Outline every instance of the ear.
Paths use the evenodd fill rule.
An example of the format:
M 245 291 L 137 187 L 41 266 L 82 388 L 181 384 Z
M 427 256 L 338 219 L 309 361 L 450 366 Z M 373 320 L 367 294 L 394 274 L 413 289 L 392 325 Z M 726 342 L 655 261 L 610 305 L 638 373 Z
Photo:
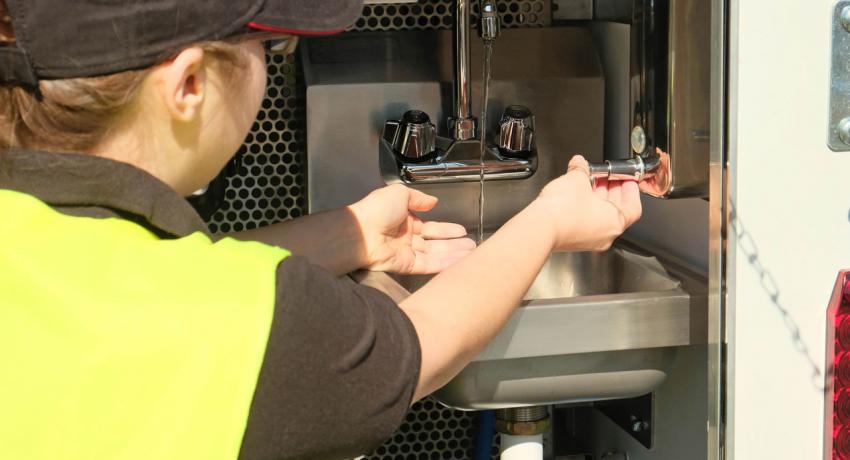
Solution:
M 162 65 L 158 71 L 157 86 L 166 108 L 174 120 L 185 122 L 191 122 L 197 118 L 205 96 L 206 82 L 206 74 L 204 64 L 204 51 L 198 47 L 191 47 L 182 51 L 172 60 Z

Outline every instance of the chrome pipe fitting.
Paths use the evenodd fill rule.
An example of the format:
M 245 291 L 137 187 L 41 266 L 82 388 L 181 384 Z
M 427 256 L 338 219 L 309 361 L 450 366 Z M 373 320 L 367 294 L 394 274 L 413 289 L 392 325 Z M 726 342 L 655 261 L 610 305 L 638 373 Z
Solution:
M 620 181 L 627 180 L 633 180 L 639 182 L 654 175 L 661 165 L 661 156 L 653 152 L 652 154 L 646 155 L 635 155 L 631 158 L 626 160 L 608 160 L 602 163 L 590 163 L 590 175 L 592 179 L 604 178 L 604 179 Z
M 550 418 L 547 406 L 534 406 L 527 407 L 504 409 L 496 410 L 495 416 L 496 420 L 495 425 L 498 432 L 504 434 L 515 436 L 532 436 L 544 433 L 550 425 Z
M 604 162 L 590 165 L 590 174 L 592 179 L 602 178 L 612 180 L 633 180 L 638 181 L 642 180 L 645 175 L 646 170 L 642 159 L 639 155 L 627 160 L 608 160 Z

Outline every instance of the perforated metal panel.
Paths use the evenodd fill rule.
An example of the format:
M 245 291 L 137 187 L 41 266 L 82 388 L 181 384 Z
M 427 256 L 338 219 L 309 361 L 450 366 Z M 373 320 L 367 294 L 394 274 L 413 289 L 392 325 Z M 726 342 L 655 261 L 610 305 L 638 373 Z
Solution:
M 301 216 L 306 210 L 305 91 L 300 61 L 296 56 L 272 56 L 268 63 L 268 91 L 259 116 L 238 155 L 241 164 L 226 180 L 225 200 L 220 209 L 213 214 L 208 223 L 213 234 L 250 229 Z M 371 460 L 430 459 L 460 460 L 472 458 L 477 424 L 476 414 L 448 409 L 429 398 L 414 405 L 400 429 L 388 442 L 366 458 Z M 446 29 L 452 26 L 451 0 L 420 0 L 415 4 L 367 5 L 352 31 Z M 500 0 L 498 6 L 505 28 L 549 26 L 551 22 L 551 7 L 548 0 Z M 497 457 L 499 439 L 495 437 L 492 452 Z M 473 12 L 477 17 L 478 3 L 473 1 Z
M 478 420 L 474 413 L 458 411 L 446 408 L 429 397 L 414 405 L 400 428 L 387 443 L 365 458 L 371 460 L 433 459 L 438 460 L 464 460 L 473 458 L 475 437 L 478 429 Z M 491 451 L 492 458 L 498 458 L 498 439 L 495 439 Z
M 274 55 L 268 61 L 268 89 L 261 110 L 245 143 L 240 149 L 236 160 L 240 165 L 235 174 L 227 178 L 225 200 L 220 209 L 210 219 L 209 226 L 212 233 L 224 233 L 255 228 L 302 215 L 306 209 L 305 158 L 305 95 L 300 65 L 294 56 Z
M 397 4 L 371 5 L 364 7 L 363 15 L 357 22 L 352 30 L 363 31 L 392 30 L 425 30 L 450 28 L 453 24 L 452 9 L 452 2 L 443 0 L 421 0 L 414 4 Z M 502 19 L 502 25 L 509 28 L 517 27 L 548 26 L 551 22 L 551 9 L 549 0 L 500 0 L 497 5 Z M 472 21 L 473 25 L 478 22 L 479 6 L 477 1 L 473 0 L 472 9 L 473 16 Z

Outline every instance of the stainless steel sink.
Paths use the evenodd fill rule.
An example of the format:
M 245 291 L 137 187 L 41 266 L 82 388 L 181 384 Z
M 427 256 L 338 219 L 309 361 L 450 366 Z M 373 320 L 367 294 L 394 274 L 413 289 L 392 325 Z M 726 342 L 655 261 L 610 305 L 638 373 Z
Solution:
M 564 253 L 552 255 L 505 328 L 483 352 L 453 380 L 433 395 L 442 403 L 460 409 L 486 409 L 624 398 L 646 394 L 662 383 L 675 354 L 675 347 L 702 342 L 705 336 L 705 282 L 701 277 L 671 263 L 640 255 L 635 248 L 623 244 L 605 253 Z M 402 277 L 397 280 L 412 293 L 427 281 L 427 277 Z M 504 267 L 505 274 L 510 274 L 510 267 Z

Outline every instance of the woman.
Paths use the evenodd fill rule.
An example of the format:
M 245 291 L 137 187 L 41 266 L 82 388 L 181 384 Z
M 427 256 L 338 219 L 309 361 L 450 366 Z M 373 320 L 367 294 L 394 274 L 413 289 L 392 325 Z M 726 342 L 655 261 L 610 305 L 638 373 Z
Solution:
M 291 50 L 296 36 L 341 32 L 359 16 L 361 0 L 159 0 L 155 2 L 8 0 L 0 3 L 0 233 L 0 366 L 0 458 L 145 458 L 168 459 L 341 458 L 369 452 L 396 429 L 409 405 L 440 387 L 460 371 L 498 333 L 552 251 L 605 250 L 641 213 L 636 183 L 600 183 L 591 188 L 586 161 L 574 157 L 567 174 L 549 184 L 532 203 L 477 249 L 459 225 L 421 221 L 415 214 L 434 208 L 437 199 L 399 185 L 381 189 L 343 210 L 310 216 L 237 236 L 213 242 L 199 217 L 182 198 L 210 181 L 237 150 L 258 112 L 266 82 L 264 49 Z M 399 305 L 379 292 L 337 277 L 358 268 L 406 273 L 441 273 Z

